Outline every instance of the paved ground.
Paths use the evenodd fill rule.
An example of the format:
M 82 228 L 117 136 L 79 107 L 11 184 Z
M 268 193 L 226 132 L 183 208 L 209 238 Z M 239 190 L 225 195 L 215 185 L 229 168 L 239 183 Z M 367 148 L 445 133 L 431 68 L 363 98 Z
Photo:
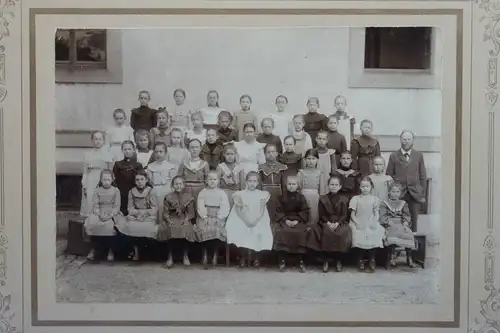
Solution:
M 186 268 L 179 265 L 169 270 L 162 268 L 160 264 L 152 263 L 137 265 L 123 263 L 91 265 L 82 260 L 71 257 L 65 259 L 59 256 L 57 270 L 58 300 L 62 302 L 137 303 L 244 303 L 334 303 L 345 302 L 404 303 L 417 304 L 438 302 L 437 267 L 411 270 L 403 266 L 387 271 L 381 268 L 374 274 L 362 273 L 352 268 L 348 268 L 342 273 L 331 272 L 327 274 L 322 273 L 319 268 L 313 268 L 305 273 L 300 273 L 292 268 L 285 272 L 279 272 L 274 268 L 266 268 L 241 270 L 235 267 L 227 268 L 222 266 L 214 270 L 204 270 L 196 265 Z

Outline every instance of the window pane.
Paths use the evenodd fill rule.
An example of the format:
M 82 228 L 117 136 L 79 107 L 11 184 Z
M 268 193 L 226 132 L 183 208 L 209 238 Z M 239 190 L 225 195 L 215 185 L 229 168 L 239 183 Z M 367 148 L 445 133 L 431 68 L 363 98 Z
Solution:
M 55 37 L 55 60 L 59 62 L 62 61 L 69 61 L 70 47 L 70 32 L 67 30 L 58 29 L 56 32 Z
M 371 27 L 366 29 L 365 50 L 365 68 L 386 69 L 411 69 L 426 70 L 430 68 L 431 50 L 431 39 L 432 27 Z
M 76 60 L 80 62 L 99 62 L 101 63 L 106 61 L 106 30 L 75 30 L 76 50 Z

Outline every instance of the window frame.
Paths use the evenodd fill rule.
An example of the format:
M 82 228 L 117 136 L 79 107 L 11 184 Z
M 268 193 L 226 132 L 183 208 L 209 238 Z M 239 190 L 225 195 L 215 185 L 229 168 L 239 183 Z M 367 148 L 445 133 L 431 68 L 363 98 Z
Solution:
M 380 88 L 403 89 L 439 89 L 441 85 L 441 78 L 440 73 L 442 65 L 441 56 L 442 51 L 438 48 L 440 35 L 435 28 L 432 28 L 431 37 L 431 56 L 429 69 L 377 69 L 365 68 L 365 47 L 366 27 L 353 27 L 349 29 L 349 76 L 348 83 L 350 88 Z
M 67 63 L 55 63 L 55 82 L 65 84 L 85 83 L 88 84 L 117 84 L 122 83 L 122 31 L 115 29 L 106 29 L 106 64 L 105 68 L 100 64 L 77 67 Z

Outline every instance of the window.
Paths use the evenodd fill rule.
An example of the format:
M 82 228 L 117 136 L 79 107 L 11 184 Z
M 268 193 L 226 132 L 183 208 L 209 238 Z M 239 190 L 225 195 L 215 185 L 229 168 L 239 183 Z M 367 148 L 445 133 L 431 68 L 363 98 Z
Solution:
M 121 65 L 122 60 L 121 51 L 121 30 L 89 29 L 57 29 L 55 36 L 55 45 L 56 83 L 121 83 L 122 76 Z
M 83 30 L 57 30 L 55 44 L 55 58 L 57 66 L 67 66 L 72 70 L 76 70 L 88 67 L 102 68 L 106 69 L 106 30 L 95 30 L 85 29 Z
M 400 88 L 437 89 L 440 85 L 440 79 L 438 75 L 439 61 L 435 28 L 427 27 L 370 27 L 366 28 L 352 28 L 350 33 L 349 76 L 349 86 L 355 88 Z
M 397 28 L 389 27 L 375 28 L 371 27 L 366 29 L 365 37 L 364 68 L 375 69 L 430 70 L 431 50 L 431 33 L 432 29 L 428 27 L 401 27 Z

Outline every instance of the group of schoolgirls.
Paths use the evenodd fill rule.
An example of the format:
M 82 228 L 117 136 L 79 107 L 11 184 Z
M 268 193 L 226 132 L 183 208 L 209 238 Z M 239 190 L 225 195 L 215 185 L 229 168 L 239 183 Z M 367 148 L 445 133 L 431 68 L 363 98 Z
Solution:
M 99 131 L 92 134 L 93 151 L 86 153 L 82 178 L 82 215 L 86 217 L 85 229 L 93 244 L 89 259 L 96 261 L 104 259 L 112 261 L 117 236 L 129 238 L 133 245 L 132 260 L 139 260 L 142 242 L 152 239 L 169 244 L 167 267 L 173 266 L 172 250 L 182 243 L 184 265 L 190 265 L 189 244 L 196 241 L 203 244 L 202 264 L 217 266 L 218 248 L 223 243 L 235 244 L 240 250 L 239 267 L 260 266 L 259 253 L 266 250 L 279 251 L 279 269 L 283 271 L 290 256 L 297 257 L 300 271 L 305 272 L 304 253 L 313 251 L 323 260 L 323 271 L 327 271 L 333 258 L 337 272 L 342 270 L 342 254 L 353 248 L 359 249 L 358 266 L 363 271 L 367 255 L 369 271 L 374 272 L 376 249 L 389 246 L 388 265 L 395 266 L 395 246 L 407 249 L 407 265 L 414 267 L 411 254 L 414 242 L 408 206 L 401 198 L 401 186 L 384 173 L 385 166 L 378 141 L 371 136 L 372 122 L 364 119 L 360 124 L 361 136 L 353 139 L 349 152 L 344 134 L 339 133 L 340 123 L 351 123 L 345 111 L 346 100 L 341 95 L 334 99 L 337 112 L 328 117 L 318 112 L 319 100 L 311 97 L 307 102 L 308 114 L 291 116 L 283 112 L 289 101 L 282 94 L 276 98 L 277 111 L 258 122 L 256 115 L 250 112 L 251 96 L 243 95 L 240 99 L 241 110 L 234 114 L 219 107 L 217 91 L 210 91 L 207 96 L 207 107 L 194 112 L 184 105 L 185 92 L 179 89 L 174 92 L 175 108 L 155 110 L 149 107 L 149 92 L 139 92 L 140 107 L 131 111 L 130 126 L 125 125 L 126 115 L 120 108 L 114 111 L 115 126 L 103 132 Z

